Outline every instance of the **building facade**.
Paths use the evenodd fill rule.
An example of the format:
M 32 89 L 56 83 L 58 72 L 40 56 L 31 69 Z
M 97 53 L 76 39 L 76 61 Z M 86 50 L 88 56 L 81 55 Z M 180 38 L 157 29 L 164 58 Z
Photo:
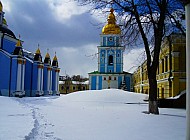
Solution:
M 165 38 L 162 43 L 160 55 L 159 60 L 159 64 L 157 72 L 157 93 L 158 93 L 157 97 L 160 98 L 174 97 L 175 96 L 186 91 L 186 43 L 185 36 L 176 33 L 172 33 L 172 34 L 166 37 Z M 149 88 L 147 70 L 146 61 L 141 65 L 140 65 L 136 71 L 135 71 L 133 76 L 134 84 L 134 91 L 140 93 L 144 93 L 148 94 L 149 92 Z
M 66 94 L 74 92 L 79 91 L 89 90 L 89 81 L 82 82 L 70 80 L 66 79 L 68 80 L 59 81 L 59 88 L 60 94 Z
M 120 27 L 116 24 L 116 21 L 113 8 L 112 10 L 111 8 L 107 21 L 109 22 L 103 27 L 102 32 L 101 36 L 100 34 L 101 41 L 100 46 L 96 47 L 98 48 L 98 71 L 96 71 L 89 73 L 89 89 L 94 90 L 98 90 L 110 88 L 123 88 L 120 86 L 125 86 L 126 88 L 125 89 L 129 91 L 131 91 L 132 83 L 131 78 L 131 74 L 123 71 L 123 58 L 124 46 L 121 45 L 121 31 Z
M 0 96 L 8 96 L 12 97 L 17 96 L 21 97 L 26 96 L 32 96 L 51 95 L 55 95 L 59 94 L 58 83 L 59 73 L 60 69 L 58 67 L 58 62 L 55 54 L 53 61 L 51 65 L 51 60 L 49 54 L 47 53 L 43 63 L 43 61 L 39 47 L 36 52 L 37 53 L 32 53 L 24 50 L 22 44 L 23 42 L 15 36 L 13 32 L 9 29 L 6 21 L 4 17 L 3 7 L 1 1 L 0 3 L 0 58 L 0 76 L 1 74 L 0 81 Z

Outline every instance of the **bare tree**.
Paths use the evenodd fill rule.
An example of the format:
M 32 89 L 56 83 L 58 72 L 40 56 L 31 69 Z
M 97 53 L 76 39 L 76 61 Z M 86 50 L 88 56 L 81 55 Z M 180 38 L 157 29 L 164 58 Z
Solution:
M 159 61 L 159 57 L 161 45 L 163 38 L 168 35 L 172 32 L 180 32 L 185 35 L 185 28 L 183 24 L 184 16 L 184 6 L 181 1 L 177 0 L 76 0 L 83 5 L 87 4 L 92 6 L 93 11 L 97 9 L 100 10 L 105 11 L 105 9 L 112 7 L 115 11 L 119 20 L 120 25 L 122 30 L 122 34 L 124 45 L 129 46 L 137 45 L 137 43 L 142 43 L 145 49 L 147 62 L 147 67 L 149 83 L 149 113 L 159 114 L 157 102 L 157 87 L 156 72 L 158 67 Z M 151 51 L 150 47 L 153 47 L 153 51 Z

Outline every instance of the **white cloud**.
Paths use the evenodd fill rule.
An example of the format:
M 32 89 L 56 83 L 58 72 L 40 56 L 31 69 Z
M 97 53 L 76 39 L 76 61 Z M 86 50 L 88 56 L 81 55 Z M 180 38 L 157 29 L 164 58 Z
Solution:
M 143 59 L 141 58 L 144 57 L 144 48 L 136 48 L 138 49 L 133 49 L 129 52 L 128 53 L 124 52 L 124 62 L 123 60 L 124 65 L 123 68 L 124 66 L 124 71 L 131 72 L 132 74 L 142 62 Z M 129 50 L 124 50 L 127 51 Z
M 5 0 L 1 0 L 3 7 L 3 11 L 6 12 L 11 12 L 11 6 L 10 2 Z
M 68 0 L 48 0 L 48 3 L 55 16 L 57 21 L 64 23 L 66 23 L 66 20 L 70 19 L 73 15 L 79 15 L 87 11 L 87 7 L 83 6 L 79 6 L 78 7 L 77 2 Z
M 58 56 L 58 60 L 60 68 L 61 68 L 60 75 L 65 75 L 65 73 L 71 76 L 74 75 L 81 75 L 85 77 L 88 77 L 88 73 L 93 71 L 96 70 L 97 70 L 97 57 L 94 57 L 94 54 L 96 54 L 97 50 L 97 45 L 93 44 L 89 44 L 79 48 L 69 47 L 55 48 L 51 48 L 50 51 L 50 55 L 53 60 L 54 53 L 56 50 L 56 55 Z M 90 56 L 88 55 L 93 55 L 93 56 L 88 57 Z

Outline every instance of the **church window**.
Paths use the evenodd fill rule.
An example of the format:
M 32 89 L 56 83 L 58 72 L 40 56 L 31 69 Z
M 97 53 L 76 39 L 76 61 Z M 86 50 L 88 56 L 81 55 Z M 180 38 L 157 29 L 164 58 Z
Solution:
M 116 77 L 114 77 L 114 80 L 116 80 Z
M 164 59 L 162 59 L 162 73 L 164 73 Z
M 168 70 L 168 56 L 166 56 L 165 59 L 165 72 L 169 71 Z
M 108 64 L 111 65 L 113 65 L 113 57 L 114 56 L 110 55 L 108 60 Z
M 104 77 L 104 80 L 106 80 L 106 77 Z
M 109 80 L 111 80 L 111 76 L 109 76 Z
M 81 89 L 81 87 L 78 87 L 79 92 Z
M 102 52 L 102 57 L 104 57 L 104 52 Z
M 117 57 L 120 57 L 120 54 L 118 52 Z

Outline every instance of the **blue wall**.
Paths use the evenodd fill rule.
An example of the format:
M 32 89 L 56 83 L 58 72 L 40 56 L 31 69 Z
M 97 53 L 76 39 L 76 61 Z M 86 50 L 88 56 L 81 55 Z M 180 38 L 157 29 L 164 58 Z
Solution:
M 2 52 L 0 50 L 0 67 L 1 65 L 0 72 L 0 88 L 1 90 L 0 95 L 7 96 L 9 96 L 9 91 L 10 81 L 9 83 L 10 79 L 10 75 L 11 61 L 10 57 L 6 55 Z
M 14 58 L 16 59 L 12 58 L 12 65 L 11 69 L 12 67 L 11 72 L 11 86 L 10 87 L 11 91 L 10 96 L 15 96 L 15 93 L 12 92 L 16 90 L 17 79 L 17 75 L 18 63 L 16 58 Z
M 43 75 L 43 90 L 46 91 L 47 91 L 47 84 L 48 80 L 47 82 L 48 78 L 48 71 L 47 66 L 44 66 Z
M 32 91 L 31 93 L 32 89 L 32 75 L 33 69 L 32 71 L 33 67 L 33 63 L 31 62 L 27 59 L 26 58 L 25 71 L 25 80 L 24 78 L 25 84 L 25 92 L 26 96 L 32 96 Z
M 132 79 L 128 76 L 125 77 L 125 78 L 127 89 L 127 91 L 131 91 L 130 87 L 131 88 L 130 84 L 131 86 L 131 80 L 129 79 Z
M 92 90 L 96 90 L 96 76 L 92 76 L 91 79 L 91 88 Z
M 52 81 L 55 81 L 56 79 L 56 75 L 55 68 L 52 68 Z M 55 91 L 55 82 L 52 82 L 52 91 Z
M 101 90 L 102 88 L 102 76 L 98 76 L 99 78 L 99 85 L 98 89 Z
M 118 87 L 119 89 L 122 82 L 122 76 L 118 76 Z
M 16 43 L 8 40 L 4 38 L 3 39 L 3 46 L 2 47 L 3 49 L 11 54 L 14 52 L 15 47 Z

